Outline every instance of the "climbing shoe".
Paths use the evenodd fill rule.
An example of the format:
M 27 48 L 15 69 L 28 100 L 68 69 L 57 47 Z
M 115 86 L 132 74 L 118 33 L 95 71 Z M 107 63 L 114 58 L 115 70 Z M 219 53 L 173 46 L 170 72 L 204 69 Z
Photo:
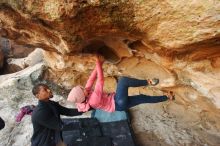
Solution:
M 155 86 L 159 83 L 159 79 L 158 78 L 154 78 L 152 79 L 148 79 L 148 81 L 149 85 L 154 86 Z

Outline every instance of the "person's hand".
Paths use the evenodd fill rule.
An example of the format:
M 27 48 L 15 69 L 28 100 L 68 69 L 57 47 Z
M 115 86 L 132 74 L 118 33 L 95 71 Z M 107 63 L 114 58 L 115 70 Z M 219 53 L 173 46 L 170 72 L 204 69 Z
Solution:
M 96 56 L 96 61 L 101 61 L 99 62 L 103 63 L 105 59 L 104 58 L 104 57 L 98 54 Z
M 165 93 L 165 94 L 169 100 L 175 100 L 175 95 L 173 91 L 169 91 Z

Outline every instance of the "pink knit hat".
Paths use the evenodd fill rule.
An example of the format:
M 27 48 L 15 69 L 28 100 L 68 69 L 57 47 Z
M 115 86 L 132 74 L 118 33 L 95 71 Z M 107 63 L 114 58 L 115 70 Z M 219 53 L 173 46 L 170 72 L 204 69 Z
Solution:
M 78 103 L 82 103 L 85 99 L 85 97 L 83 89 L 81 86 L 77 86 L 73 88 L 72 89 L 69 94 L 67 100 L 71 102 Z

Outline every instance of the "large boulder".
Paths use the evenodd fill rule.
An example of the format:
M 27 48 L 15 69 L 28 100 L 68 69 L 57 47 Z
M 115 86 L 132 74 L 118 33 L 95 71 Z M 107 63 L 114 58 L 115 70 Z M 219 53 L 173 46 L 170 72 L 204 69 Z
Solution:
M 37 66 L 30 67 L 24 70 L 17 73 L 6 75 L 4 75 L 0 76 L 0 94 L 1 92 L 0 100 L 0 104 L 1 108 L 0 113 L 1 117 L 6 121 L 6 125 L 4 129 L 1 131 L 0 136 L 3 139 L 0 141 L 0 145 L 30 145 L 30 141 L 27 141 L 27 136 L 29 140 L 30 138 L 32 129 L 31 124 L 30 116 L 27 116 L 24 121 L 20 124 L 16 124 L 15 119 L 16 114 L 19 112 L 19 108 L 23 106 L 32 104 L 36 104 L 37 102 L 34 98 L 31 92 L 32 86 L 33 88 L 33 83 L 38 81 L 43 72 L 45 68 L 45 67 L 42 63 L 40 64 L 35 65 Z
M 11 58 L 7 59 L 7 63 L 4 68 L 3 73 L 6 74 L 13 73 L 24 69 L 28 67 L 29 66 L 33 66 L 38 63 L 43 62 L 43 50 L 39 48 L 37 48 L 26 57 L 24 58 Z

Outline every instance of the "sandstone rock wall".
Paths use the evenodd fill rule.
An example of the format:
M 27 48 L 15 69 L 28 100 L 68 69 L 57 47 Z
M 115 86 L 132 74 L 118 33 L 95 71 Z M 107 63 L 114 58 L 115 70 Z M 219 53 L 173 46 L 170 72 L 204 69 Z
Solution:
M 111 0 L 41 0 L 37 1 L 31 0 L 10 1 L 4 0 L 0 0 L 0 35 L 15 41 L 16 43 L 45 49 L 44 56 L 49 68 L 43 75 L 44 79 L 50 80 L 67 89 L 71 89 L 75 84 L 85 84 L 87 78 L 94 67 L 94 53 L 97 52 L 103 55 L 106 60 L 103 66 L 105 79 L 105 91 L 114 91 L 116 87 L 117 78 L 121 76 L 129 76 L 141 79 L 156 77 L 160 78 L 160 84 L 156 87 L 147 87 L 133 88 L 128 92 L 132 95 L 135 94 L 162 95 L 164 91 L 171 90 L 176 94 L 176 100 L 173 102 L 167 102 L 155 104 L 148 104 L 140 105 L 131 109 L 132 119 L 132 125 L 139 144 L 142 146 L 149 145 L 220 145 L 219 137 L 220 129 L 220 125 L 219 121 L 220 115 L 220 91 L 220 10 L 220 0 L 198 1 L 166 0 L 162 1 L 156 0 Z
M 83 47 L 88 45 L 93 40 L 99 40 L 103 41 L 103 37 L 121 37 L 127 40 L 140 40 L 150 48 L 162 53 L 192 51 L 203 43 L 208 44 L 218 44 L 219 36 L 219 8 L 220 3 L 218 0 L 202 1 L 191 1 L 183 3 L 181 0 L 167 0 L 162 2 L 157 0 L 143 1 L 124 0 L 122 1 L 117 0 L 111 1 L 106 0 L 102 1 L 83 1 L 69 0 L 71 1 L 57 0 L 35 1 L 31 0 L 27 2 L 26 0 L 18 1 L 11 1 L 1 0 L 0 17 L 1 15 L 1 34 L 10 38 L 22 44 L 27 44 L 63 53 L 67 53 L 82 50 Z

